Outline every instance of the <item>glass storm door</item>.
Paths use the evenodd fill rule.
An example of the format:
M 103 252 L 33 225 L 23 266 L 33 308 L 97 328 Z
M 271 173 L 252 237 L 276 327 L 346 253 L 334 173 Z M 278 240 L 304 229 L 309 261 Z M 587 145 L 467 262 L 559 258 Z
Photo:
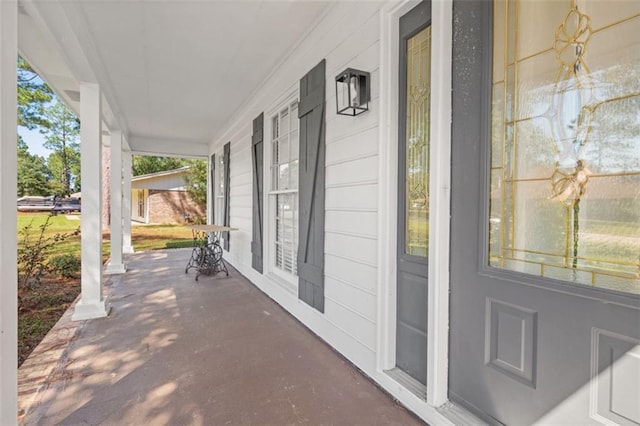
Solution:
M 429 140 L 431 34 L 430 17 L 430 2 L 422 2 L 400 19 L 400 46 L 399 165 L 398 205 L 397 294 L 396 364 L 399 369 L 425 386 L 427 373 L 427 309 L 429 221 Z
M 560 0 L 549 2 L 522 0 L 497 0 L 493 2 L 454 2 L 451 270 L 449 397 L 494 424 L 640 424 L 640 113 L 640 2 L 607 2 L 596 0 Z

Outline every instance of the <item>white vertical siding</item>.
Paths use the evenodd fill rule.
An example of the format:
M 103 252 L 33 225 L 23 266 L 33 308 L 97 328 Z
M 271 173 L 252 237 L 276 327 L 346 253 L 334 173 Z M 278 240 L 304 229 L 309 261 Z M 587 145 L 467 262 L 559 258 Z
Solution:
M 225 257 L 258 286 L 365 371 L 372 373 L 375 367 L 378 230 L 378 97 L 380 34 L 379 3 L 346 2 L 336 4 L 288 57 L 256 91 L 225 129 L 211 142 L 210 153 L 217 152 L 225 142 L 231 141 L 231 169 L 230 204 L 231 226 L 240 228 L 231 234 L 230 251 Z M 297 85 L 301 77 L 324 58 L 326 61 L 326 126 L 325 313 L 321 314 L 298 300 L 296 295 L 279 285 L 267 275 L 260 275 L 251 268 L 252 198 L 251 125 L 254 117 L 272 108 Z M 372 76 L 370 111 L 358 117 L 338 116 L 335 111 L 335 75 L 348 67 L 369 71 Z M 270 167 L 265 163 L 265 193 L 268 189 Z M 265 131 L 265 150 L 270 150 L 270 135 Z M 268 202 L 265 198 L 265 220 L 269 220 Z M 269 119 L 265 115 L 265 130 Z M 267 242 L 263 249 L 271 250 Z

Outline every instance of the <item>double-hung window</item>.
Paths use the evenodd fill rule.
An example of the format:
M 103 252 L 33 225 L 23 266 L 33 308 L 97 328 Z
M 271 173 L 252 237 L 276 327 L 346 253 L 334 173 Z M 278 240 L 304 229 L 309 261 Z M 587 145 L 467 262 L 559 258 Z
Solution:
M 269 117 L 271 130 L 270 135 L 270 179 L 269 186 L 270 226 L 271 230 L 269 244 L 271 254 L 269 258 L 270 272 L 293 282 L 297 272 L 298 226 L 298 147 L 299 143 L 298 122 L 298 104 L 297 97 L 290 98 Z

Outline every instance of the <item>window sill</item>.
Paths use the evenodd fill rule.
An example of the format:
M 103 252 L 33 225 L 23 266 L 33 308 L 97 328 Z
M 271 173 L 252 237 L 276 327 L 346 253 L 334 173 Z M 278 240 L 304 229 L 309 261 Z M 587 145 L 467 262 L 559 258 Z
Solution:
M 291 281 L 281 276 L 276 272 L 270 271 L 267 276 L 272 282 L 278 285 L 285 290 L 293 295 L 297 297 L 298 291 L 297 280 L 296 276 L 296 282 Z

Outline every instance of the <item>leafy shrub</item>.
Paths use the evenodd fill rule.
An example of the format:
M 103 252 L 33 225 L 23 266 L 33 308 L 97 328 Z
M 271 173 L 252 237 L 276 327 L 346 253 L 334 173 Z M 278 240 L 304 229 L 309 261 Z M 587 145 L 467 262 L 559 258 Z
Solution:
M 166 243 L 166 248 L 168 249 L 183 248 L 192 248 L 194 243 L 193 244 L 193 240 L 186 240 L 182 241 L 170 241 Z
M 79 257 L 73 254 L 64 254 L 60 255 L 54 256 L 49 259 L 49 266 L 52 271 L 62 277 L 67 278 L 73 278 L 80 272 L 81 262 Z
M 34 237 L 33 220 L 26 226 L 19 230 L 19 234 L 22 239 L 18 249 L 17 263 L 19 279 L 18 283 L 21 288 L 31 289 L 39 285 L 43 275 L 47 270 L 47 261 L 50 251 L 58 244 L 70 237 L 80 235 L 80 228 L 72 232 L 68 233 L 57 233 L 53 235 L 45 235 L 47 229 L 50 225 L 51 215 L 49 215 L 44 223 L 38 227 L 39 231 Z
M 198 215 L 193 215 L 189 212 L 185 212 L 183 216 L 185 223 L 189 224 L 193 224 L 197 225 L 206 224 L 206 218 L 202 216 Z

